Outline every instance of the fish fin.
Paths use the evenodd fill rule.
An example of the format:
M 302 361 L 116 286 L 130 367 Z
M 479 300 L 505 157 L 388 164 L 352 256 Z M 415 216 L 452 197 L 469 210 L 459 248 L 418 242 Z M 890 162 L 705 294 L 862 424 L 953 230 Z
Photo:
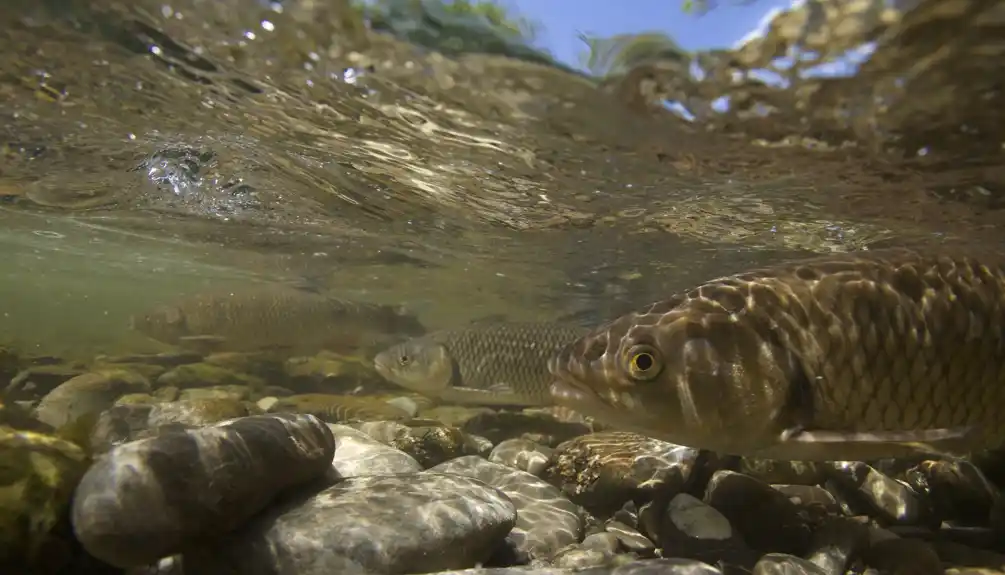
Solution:
M 226 337 L 217 335 L 207 334 L 200 335 L 182 336 L 178 339 L 181 341 L 196 343 L 204 342 L 207 343 L 222 343 L 226 341 Z
M 214 335 L 194 335 L 192 336 L 183 336 L 178 339 L 178 344 L 180 348 L 202 353 L 214 351 L 222 347 L 227 341 L 226 337 Z
M 784 430 L 781 434 L 781 442 L 789 442 L 811 444 L 852 444 L 856 443 L 876 445 L 885 444 L 897 444 L 924 453 L 942 455 L 958 450 L 970 437 L 977 427 L 969 426 L 956 428 L 942 428 L 906 431 L 849 432 L 814 430 L 795 427 Z
M 492 393 L 503 394 L 513 394 L 515 393 L 512 387 L 508 383 L 502 382 L 496 382 L 487 388 L 487 392 L 488 391 Z
M 525 406 L 532 405 L 532 403 L 511 393 L 505 394 L 490 390 L 454 386 L 437 394 L 437 398 L 444 403 L 449 403 L 465 405 L 500 406 Z

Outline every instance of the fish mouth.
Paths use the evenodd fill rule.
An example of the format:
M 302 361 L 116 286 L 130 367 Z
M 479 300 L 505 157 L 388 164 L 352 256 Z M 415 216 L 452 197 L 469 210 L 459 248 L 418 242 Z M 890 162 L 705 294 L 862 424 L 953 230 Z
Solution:
M 575 344 L 561 351 L 550 359 L 548 363 L 548 368 L 554 380 L 549 388 L 549 394 L 555 403 L 583 413 L 594 412 L 603 408 L 603 402 L 596 392 L 575 374 L 583 372 L 582 368 L 575 359 Z
M 391 372 L 390 367 L 388 364 L 388 359 L 386 355 L 382 353 L 375 354 L 373 361 L 374 370 L 386 380 L 391 381 Z
M 549 389 L 550 396 L 556 404 L 565 406 L 576 411 L 581 411 L 581 408 L 586 409 L 596 409 L 599 405 L 600 401 L 598 396 L 593 392 L 565 379 L 560 379 L 553 382 Z

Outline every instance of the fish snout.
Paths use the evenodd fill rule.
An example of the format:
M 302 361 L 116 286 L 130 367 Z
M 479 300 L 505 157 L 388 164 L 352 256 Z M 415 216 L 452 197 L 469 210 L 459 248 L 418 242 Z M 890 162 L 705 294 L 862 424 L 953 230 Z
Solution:
M 375 371 L 385 379 L 390 380 L 392 373 L 393 357 L 392 359 L 391 354 L 386 351 L 381 351 L 376 354 L 373 359 L 373 364 Z

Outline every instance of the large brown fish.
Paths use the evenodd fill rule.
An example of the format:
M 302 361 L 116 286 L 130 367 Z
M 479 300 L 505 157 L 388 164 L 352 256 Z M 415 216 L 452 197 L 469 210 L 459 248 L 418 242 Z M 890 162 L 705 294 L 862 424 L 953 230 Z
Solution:
M 387 336 L 419 336 L 426 331 L 416 318 L 393 306 L 347 301 L 313 291 L 285 286 L 267 286 L 228 292 L 212 292 L 196 295 L 131 318 L 133 329 L 162 342 L 185 346 L 200 345 L 218 350 L 248 351 L 276 349 L 307 353 L 323 349 L 344 350 L 389 343 Z
M 964 256 L 926 255 L 901 249 L 817 258 L 717 279 L 600 327 L 552 357 L 548 367 L 557 380 L 551 390 L 556 402 L 610 424 L 681 444 L 725 453 L 788 460 L 861 460 L 929 454 L 957 455 L 1005 443 L 1005 265 Z
M 377 354 L 374 360 L 375 369 L 387 380 L 400 386 L 447 403 L 462 404 L 528 406 L 550 405 L 551 401 L 549 389 L 552 379 L 547 366 L 548 359 L 564 346 L 589 332 L 580 326 L 552 323 L 497 323 L 493 324 L 477 324 L 462 328 L 439 331 L 395 345 Z

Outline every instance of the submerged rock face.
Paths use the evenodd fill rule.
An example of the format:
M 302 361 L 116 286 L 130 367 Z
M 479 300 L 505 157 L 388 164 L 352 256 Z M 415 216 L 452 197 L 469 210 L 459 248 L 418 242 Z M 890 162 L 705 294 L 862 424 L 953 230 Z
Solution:
M 43 571 L 42 563 L 57 569 L 65 558 L 65 541 L 57 541 L 54 535 L 57 525 L 63 521 L 77 482 L 86 470 L 88 462 L 85 452 L 76 445 L 43 433 L 16 429 L 0 424 L 0 570 L 7 572 Z
M 185 575 L 215 575 L 221 573 L 240 573 L 244 575 L 328 575 L 334 573 L 428 573 L 446 569 L 467 567 L 486 560 L 515 524 L 517 511 L 512 501 L 500 491 L 472 478 L 427 471 L 408 475 L 358 477 L 345 480 L 318 493 L 274 507 L 251 521 L 242 529 L 228 535 L 221 544 L 189 552 L 184 557 Z
M 114 369 L 85 373 L 74 377 L 61 384 L 43 397 L 36 410 L 36 417 L 41 421 L 55 427 L 60 427 L 85 415 L 102 411 L 112 406 L 119 397 L 129 394 L 150 392 L 151 387 L 150 382 L 143 376 L 135 372 L 122 369 Z
M 435 466 L 431 471 L 457 474 L 476 478 L 504 492 L 514 503 L 518 511 L 516 524 L 507 536 L 507 542 L 519 562 L 526 562 L 532 559 L 548 559 L 561 548 L 579 542 L 583 534 L 583 517 L 579 507 L 570 501 L 559 489 L 527 472 L 489 461 L 479 456 L 465 456 Z
M 280 492 L 323 476 L 330 468 L 334 452 L 334 439 L 326 424 L 311 415 L 247 416 L 200 429 L 179 431 L 120 445 L 98 459 L 82 479 L 75 492 L 72 517 L 75 534 L 90 554 L 118 567 L 140 566 L 178 552 L 203 538 L 227 533 L 267 506 Z

